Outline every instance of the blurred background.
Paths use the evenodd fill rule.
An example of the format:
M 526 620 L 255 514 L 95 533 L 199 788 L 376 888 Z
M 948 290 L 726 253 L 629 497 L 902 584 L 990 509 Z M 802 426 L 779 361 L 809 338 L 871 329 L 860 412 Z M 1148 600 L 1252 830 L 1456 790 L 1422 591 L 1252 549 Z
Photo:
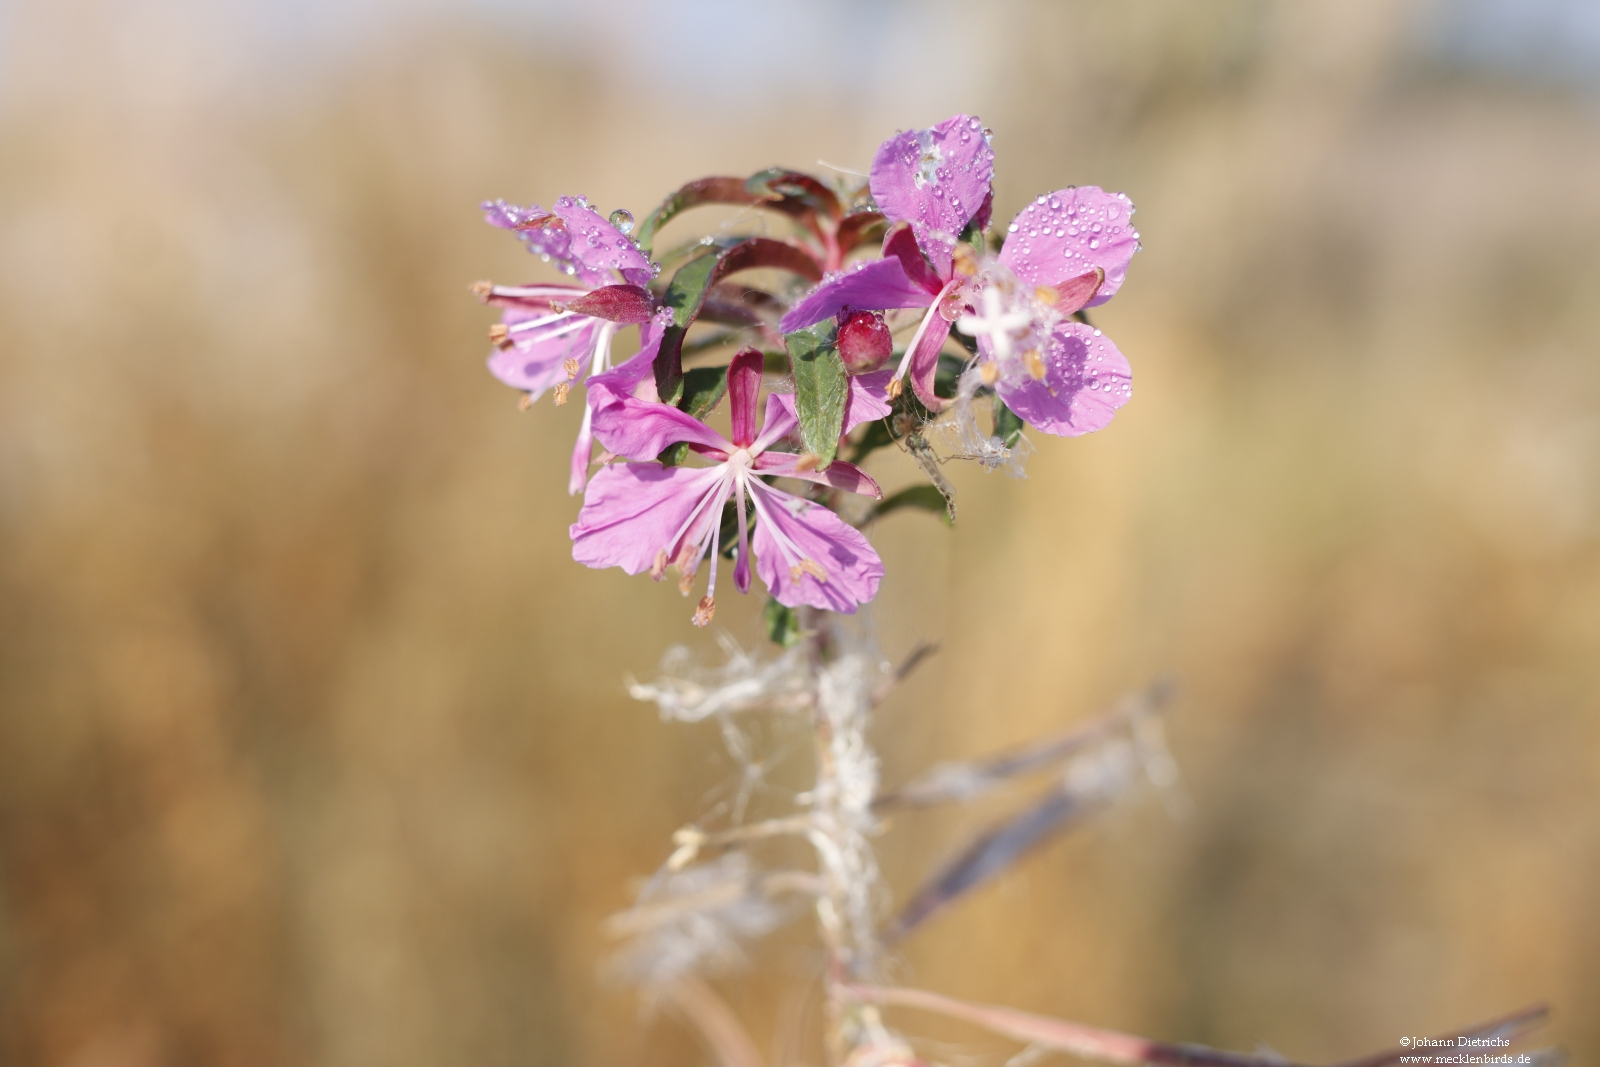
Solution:
M 874 533 L 889 568 L 874 614 L 891 659 L 925 638 L 944 647 L 880 713 L 885 779 L 1059 729 L 1168 671 L 1181 683 L 1168 732 L 1194 813 L 1176 821 L 1153 799 L 1121 807 L 934 921 L 905 949 L 896 973 L 907 984 L 1169 1038 L 1332 1061 L 1548 999 L 1578 1063 L 1600 1049 L 1600 360 L 1600 4 L 1590 0 L 1092 0 L 689 2 L 10 0 L 0 5 L 0 1061 L 65 1066 L 702 1064 L 695 1040 L 601 980 L 602 926 L 732 772 L 710 729 L 665 724 L 623 691 L 675 643 L 717 656 L 673 588 L 570 562 L 565 463 L 579 407 L 527 411 L 483 370 L 489 314 L 465 288 L 480 276 L 518 282 L 547 270 L 478 218 L 484 197 L 543 202 L 567 192 L 641 214 L 685 179 L 781 164 L 865 169 L 880 139 L 964 109 L 994 128 L 998 220 L 1040 191 L 1091 183 L 1130 194 L 1146 244 L 1120 297 L 1096 316 L 1134 365 L 1135 399 L 1101 434 L 1039 441 L 1025 481 L 956 468 L 961 524 L 897 514 Z M 723 986 L 765 1047 L 802 1006 L 807 957 L 793 944 L 756 957 L 757 977 Z M 881 844 L 885 870 L 901 899 L 976 816 L 908 815 Z M 1011 1046 L 909 1014 L 895 1019 L 957 1067 L 1004 1063 Z M 717 628 L 752 649 L 761 641 L 757 597 L 723 602 Z M 873 468 L 893 488 L 916 475 L 893 453 Z

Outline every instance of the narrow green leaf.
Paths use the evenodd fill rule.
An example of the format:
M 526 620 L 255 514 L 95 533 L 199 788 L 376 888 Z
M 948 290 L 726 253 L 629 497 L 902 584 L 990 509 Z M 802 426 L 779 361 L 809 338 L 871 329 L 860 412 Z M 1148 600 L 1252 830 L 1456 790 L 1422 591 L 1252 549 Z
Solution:
M 873 509 L 873 518 L 880 518 L 895 511 L 905 508 L 916 508 L 940 515 L 944 518 L 947 525 L 953 525 L 953 518 L 949 512 L 946 499 L 936 486 L 929 484 L 909 486 L 882 500 Z
M 702 421 L 713 411 L 724 395 L 727 387 L 727 367 L 691 369 L 684 374 L 682 382 L 683 392 L 677 403 L 678 408 Z M 687 442 L 680 442 L 665 449 L 658 458 L 664 465 L 673 466 L 681 464 L 688 457 L 689 449 Z
M 793 646 L 800 639 L 800 629 L 798 613 L 775 599 L 769 599 L 764 610 L 764 619 L 768 636 L 774 642 L 784 648 Z
M 1013 447 L 1022 433 L 1025 425 L 1022 419 L 1007 407 L 997 394 L 993 399 L 993 432 L 1007 448 Z
M 843 425 L 844 409 L 848 393 L 848 378 L 835 342 L 835 325 L 832 319 L 785 336 L 796 386 L 796 407 L 804 450 L 818 456 L 818 469 L 825 469 L 835 458 Z

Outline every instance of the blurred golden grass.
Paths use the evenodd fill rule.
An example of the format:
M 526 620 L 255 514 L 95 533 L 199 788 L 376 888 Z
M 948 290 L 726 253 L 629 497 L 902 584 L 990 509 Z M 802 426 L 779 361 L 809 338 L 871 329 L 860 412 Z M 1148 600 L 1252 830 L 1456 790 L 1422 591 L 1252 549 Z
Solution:
M 881 715 L 886 778 L 1045 732 L 1170 669 L 1183 687 L 1170 732 L 1197 814 L 1174 824 L 1153 803 L 1108 818 L 937 921 L 905 950 L 904 975 L 916 985 L 1159 1035 L 1328 1060 L 1549 997 L 1579 1062 L 1599 1050 L 1597 727 L 1600 621 L 1600 333 L 1586 299 L 1600 280 L 1600 127 L 1583 102 L 1437 69 L 1411 43 L 1418 8 L 1400 1 L 1101 5 L 1075 2 L 987 6 L 971 79 L 746 107 L 665 83 L 643 97 L 605 78 L 594 48 L 499 36 L 463 17 L 399 30 L 308 82 L 239 99 L 121 47 L 111 7 L 18 5 L 13 86 L 0 129 L 0 1040 L 8 1062 L 74 1065 L 693 1062 L 701 1052 L 596 980 L 601 925 L 728 772 L 705 729 L 663 726 L 621 691 L 675 641 L 712 649 L 673 591 L 569 562 L 564 466 L 577 408 L 526 413 L 480 369 L 486 316 L 464 285 L 530 269 L 514 243 L 476 221 L 477 200 L 579 193 L 639 211 L 682 179 L 820 158 L 859 167 L 889 129 L 972 109 L 996 130 L 999 219 L 1045 188 L 1092 182 L 1131 193 L 1147 243 L 1121 296 L 1097 318 L 1135 365 L 1135 400 L 1103 434 L 1042 442 L 1022 483 L 959 469 L 960 527 L 895 517 L 874 533 L 890 571 L 875 611 L 891 656 L 928 637 L 945 648 Z M 903 895 L 975 815 L 904 816 L 882 846 L 886 872 Z M 806 967 L 792 941 L 729 991 L 767 1039 Z M 921 1019 L 948 1063 L 995 1062 L 998 1045 Z M 727 600 L 717 621 L 753 645 L 757 604 Z M 76 49 L 28 51 L 32 37 L 83 27 Z M 893 455 L 876 468 L 887 485 L 915 476 Z

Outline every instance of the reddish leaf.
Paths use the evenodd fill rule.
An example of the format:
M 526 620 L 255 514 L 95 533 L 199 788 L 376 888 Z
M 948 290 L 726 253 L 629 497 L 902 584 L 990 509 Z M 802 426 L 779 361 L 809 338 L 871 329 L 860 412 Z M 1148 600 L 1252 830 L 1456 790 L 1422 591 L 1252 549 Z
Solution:
M 841 205 L 831 189 L 811 175 L 782 168 L 769 168 L 750 177 L 745 184 L 746 190 L 767 200 L 785 198 L 799 201 L 832 220 L 837 220 L 842 213 Z
M 855 212 L 845 216 L 840 220 L 836 235 L 836 239 L 841 257 L 858 247 L 881 239 L 888 226 L 888 220 L 880 212 L 869 210 Z

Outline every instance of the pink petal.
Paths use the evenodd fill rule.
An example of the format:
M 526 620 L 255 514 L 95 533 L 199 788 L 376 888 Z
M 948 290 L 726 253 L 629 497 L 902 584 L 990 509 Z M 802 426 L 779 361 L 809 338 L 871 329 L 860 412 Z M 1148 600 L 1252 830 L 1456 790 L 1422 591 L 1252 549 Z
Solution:
M 929 311 L 929 320 L 911 355 L 908 377 L 918 397 L 926 407 L 935 412 L 942 410 L 947 402 L 936 395 L 934 387 L 939 354 L 949 335 L 952 324 L 941 315 L 936 307 Z
M 800 456 L 794 453 L 765 452 L 756 458 L 752 468 L 762 474 L 799 479 L 825 485 L 878 499 L 882 499 L 882 490 L 874 480 L 857 466 L 843 461 L 835 460 L 824 471 L 796 469 Z
M 885 259 L 897 259 L 912 283 L 923 288 L 931 295 L 937 295 L 943 286 L 945 279 L 941 278 L 923 252 L 910 224 L 902 222 L 891 227 L 885 237 L 882 254 Z
M 590 479 L 578 521 L 570 526 L 574 560 L 596 568 L 618 566 L 631 575 L 650 570 L 662 549 L 672 558 L 677 549 L 682 530 L 702 500 L 718 486 L 722 468 L 664 467 L 654 463 L 620 464 L 606 465 Z
M 617 396 L 633 396 L 641 400 L 654 401 L 658 399 L 654 383 L 653 363 L 659 351 L 662 335 L 657 320 L 670 319 L 670 312 L 658 313 L 656 318 L 640 325 L 641 349 L 617 368 L 589 377 L 590 390 L 598 386 Z
M 1067 188 L 1037 198 L 1018 213 L 1009 227 L 999 259 L 1023 281 L 1033 286 L 1056 285 L 1099 267 L 1105 271 L 1105 281 L 1086 306 L 1096 306 L 1109 300 L 1120 287 L 1138 243 L 1138 234 L 1130 220 L 1134 207 L 1123 194 L 1110 194 L 1094 186 Z
M 966 115 L 957 115 L 929 129 L 902 132 L 882 143 L 871 167 L 870 189 L 880 209 L 893 221 L 910 221 L 920 245 L 941 277 L 949 277 L 955 240 L 989 197 L 994 158 L 979 120 Z
M 789 436 L 798 427 L 798 420 L 795 412 L 793 394 L 769 393 L 761 434 L 750 447 L 751 452 L 758 455 L 777 442 Z
M 887 387 L 894 374 L 892 367 L 881 370 L 849 377 L 850 390 L 846 402 L 843 432 L 848 433 L 858 425 L 886 417 L 891 413 L 891 405 L 887 396 Z
M 931 302 L 932 296 L 907 278 L 899 258 L 868 261 L 825 279 L 808 295 L 789 310 L 779 322 L 781 332 L 790 333 L 834 316 L 847 307 L 874 310 L 926 306 Z
M 1131 395 L 1131 367 L 1117 348 L 1098 331 L 1080 322 L 1066 322 L 1056 327 L 1044 358 L 1046 373 L 1042 382 L 1023 375 L 1018 381 L 1003 377 L 996 387 L 1005 404 L 1030 425 L 1052 435 L 1077 436 L 1103 428 Z
M 827 508 L 780 491 L 752 479 L 750 490 L 758 504 L 753 543 L 757 573 L 777 600 L 791 607 L 803 604 L 847 614 L 874 597 L 883 573 L 882 561 L 863 535 Z M 804 571 L 796 579 L 789 568 L 804 558 L 825 571 L 825 582 Z M 792 547 L 787 554 L 779 543 L 779 535 Z M 789 558 L 797 552 L 801 559 Z
M 755 419 L 758 394 L 763 374 L 764 358 L 762 353 L 752 348 L 746 348 L 737 353 L 731 360 L 727 370 L 727 392 L 730 404 L 731 428 L 731 440 L 737 447 L 749 447 L 756 438 Z
M 515 388 L 527 391 L 536 398 L 549 388 L 570 378 L 564 365 L 568 358 L 578 359 L 585 370 L 594 342 L 594 331 L 600 324 L 592 319 L 570 332 L 550 337 L 554 330 L 577 322 L 569 318 L 530 333 L 530 337 L 520 339 L 512 333 L 513 344 L 508 348 L 493 350 L 487 360 L 488 369 L 497 379 Z M 501 319 L 507 326 L 552 315 L 548 309 L 517 306 L 506 306 Z
M 637 460 L 653 460 L 670 445 L 685 441 L 725 454 L 731 453 L 735 448 L 720 435 L 687 413 L 670 404 L 640 400 L 614 391 L 598 376 L 589 382 L 589 401 L 594 411 L 593 422 L 595 436 L 605 448 L 617 455 Z
M 583 198 L 561 197 L 555 202 L 554 213 L 564 222 L 569 234 L 568 252 L 571 257 L 590 271 L 616 270 L 629 284 L 646 287 L 651 280 L 651 267 L 649 261 L 630 240 L 590 207 Z

